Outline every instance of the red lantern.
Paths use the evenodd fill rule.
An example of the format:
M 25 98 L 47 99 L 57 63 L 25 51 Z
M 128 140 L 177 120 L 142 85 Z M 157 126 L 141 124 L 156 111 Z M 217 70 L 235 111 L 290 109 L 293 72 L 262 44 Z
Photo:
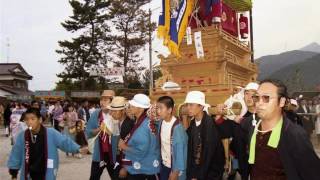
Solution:
M 247 39 L 249 37 L 248 32 L 249 31 L 248 24 L 248 18 L 242 14 L 241 14 L 239 19 L 240 29 L 240 34 L 242 39 Z

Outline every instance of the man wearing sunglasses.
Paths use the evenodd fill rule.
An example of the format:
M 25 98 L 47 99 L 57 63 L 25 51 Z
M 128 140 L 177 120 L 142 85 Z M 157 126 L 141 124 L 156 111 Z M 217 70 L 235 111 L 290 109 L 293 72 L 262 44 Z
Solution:
M 287 88 L 280 81 L 274 80 L 263 80 L 260 85 L 257 92 L 253 97 L 253 99 L 256 104 L 256 112 L 260 119 L 256 125 L 251 127 L 250 132 L 249 161 L 248 161 L 251 166 L 250 179 L 258 180 L 275 179 L 280 180 L 284 179 L 297 180 L 315 180 L 320 178 L 320 160 L 315 152 L 311 143 L 305 131 L 299 126 L 295 124 L 284 115 L 284 108 L 286 103 L 287 93 Z

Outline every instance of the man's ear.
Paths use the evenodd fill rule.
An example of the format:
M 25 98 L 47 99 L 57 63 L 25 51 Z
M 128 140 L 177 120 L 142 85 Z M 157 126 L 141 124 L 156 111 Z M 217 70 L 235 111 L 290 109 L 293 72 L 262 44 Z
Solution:
M 41 116 L 39 120 L 42 125 L 43 122 L 43 118 Z
M 286 104 L 286 98 L 285 97 L 281 97 L 280 100 L 279 104 L 282 109 Z

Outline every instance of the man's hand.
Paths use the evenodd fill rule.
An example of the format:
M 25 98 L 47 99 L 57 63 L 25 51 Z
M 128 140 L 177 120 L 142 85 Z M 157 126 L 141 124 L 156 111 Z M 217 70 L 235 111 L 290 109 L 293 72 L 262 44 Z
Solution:
M 95 136 L 101 131 L 100 128 L 96 128 L 98 129 L 93 129 L 92 132 L 93 136 Z
M 167 180 L 178 180 L 179 174 L 179 172 L 177 171 L 172 171 L 169 176 L 169 179 Z
M 227 159 L 226 159 L 224 167 L 226 173 L 227 171 L 228 175 L 231 171 L 231 161 Z
M 240 124 L 241 120 L 242 122 L 243 117 L 240 116 L 236 116 L 234 120 L 236 123 Z
M 106 126 L 103 121 L 100 125 L 100 127 L 99 127 L 101 131 L 105 131 Z
M 88 147 L 84 147 L 79 149 L 79 153 L 83 154 L 81 155 L 86 155 L 88 152 Z
M 127 150 L 128 148 L 128 147 L 125 142 L 121 139 L 120 139 L 118 144 L 118 148 L 121 150 Z
M 125 168 L 121 168 L 119 172 L 119 177 L 122 178 L 126 178 L 127 176 L 127 170 Z
M 102 122 L 100 126 L 100 129 L 103 133 L 107 133 L 110 137 L 112 135 L 111 131 L 110 131 L 104 122 Z

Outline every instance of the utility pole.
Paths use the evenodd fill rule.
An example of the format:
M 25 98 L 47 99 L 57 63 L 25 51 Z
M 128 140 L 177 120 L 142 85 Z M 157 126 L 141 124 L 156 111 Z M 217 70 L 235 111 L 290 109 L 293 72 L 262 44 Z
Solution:
M 252 10 L 251 8 L 249 12 L 250 14 L 250 38 L 251 52 L 251 62 L 254 63 L 254 46 L 253 42 L 254 44 L 253 39 L 253 21 L 252 14 Z
M 149 63 L 150 79 L 150 90 L 151 92 L 154 86 L 153 85 L 154 82 L 153 81 L 153 73 L 152 58 L 152 29 L 151 14 L 151 10 L 149 7 Z

